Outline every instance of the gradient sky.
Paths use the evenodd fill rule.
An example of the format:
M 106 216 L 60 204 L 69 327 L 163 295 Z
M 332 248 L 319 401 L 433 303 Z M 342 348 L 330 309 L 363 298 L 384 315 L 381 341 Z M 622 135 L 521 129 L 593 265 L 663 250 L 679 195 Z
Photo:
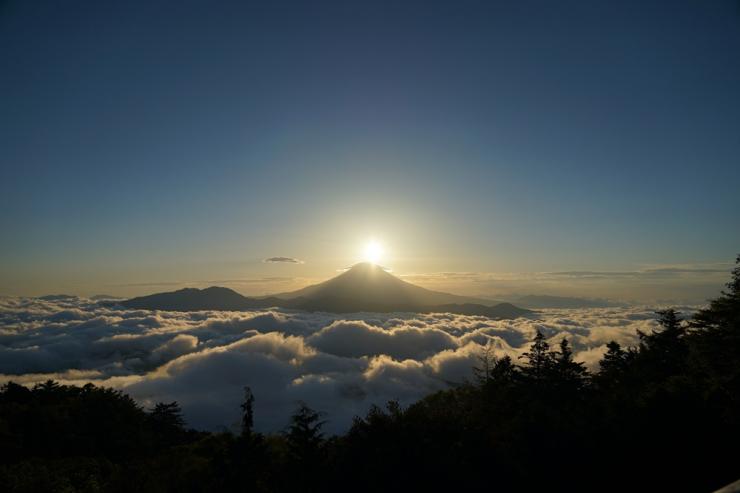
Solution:
M 361 258 L 363 246 L 373 237 L 385 246 L 383 264 L 422 283 L 485 295 L 527 291 L 630 298 L 702 298 L 719 287 L 740 246 L 740 6 L 737 1 L 345 2 L 108 2 L 4 1 L 0 8 L 0 294 L 31 295 L 53 292 L 131 294 L 158 291 L 167 286 L 223 284 L 247 293 L 281 292 L 330 275 Z M 304 263 L 264 263 L 272 256 L 296 257 Z M 544 277 L 550 284 L 515 284 Z M 455 278 L 455 286 L 438 283 Z

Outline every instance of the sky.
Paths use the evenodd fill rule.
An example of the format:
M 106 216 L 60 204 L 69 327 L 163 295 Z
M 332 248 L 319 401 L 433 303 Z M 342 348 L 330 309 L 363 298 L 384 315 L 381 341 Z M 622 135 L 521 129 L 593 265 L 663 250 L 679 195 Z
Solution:
M 490 297 L 533 293 L 609 297 L 631 300 L 704 300 L 719 291 L 740 248 L 740 5 L 734 1 L 313 2 L 5 1 L 0 9 L 0 294 L 29 296 L 49 293 L 135 295 L 187 286 L 225 285 L 249 295 L 285 291 L 327 278 L 362 258 L 368 242 L 377 241 L 384 251 L 379 261 L 397 274 L 425 286 Z M 278 256 L 298 261 L 265 262 Z

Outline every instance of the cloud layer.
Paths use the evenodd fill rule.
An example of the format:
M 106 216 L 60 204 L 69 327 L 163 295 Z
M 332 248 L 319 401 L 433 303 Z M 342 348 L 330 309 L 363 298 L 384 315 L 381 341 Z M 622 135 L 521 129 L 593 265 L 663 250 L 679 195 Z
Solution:
M 244 386 L 250 386 L 257 397 L 255 425 L 263 431 L 283 430 L 299 399 L 325 413 L 329 432 L 345 431 L 354 415 L 364 414 L 371 404 L 381 404 L 393 398 L 406 405 L 429 393 L 470 378 L 478 356 L 488 344 L 498 356 L 506 354 L 516 358 L 525 350 L 538 329 L 556 345 L 565 335 L 572 343 L 578 359 L 595 366 L 611 339 L 626 345 L 636 345 L 636 330 L 650 331 L 655 326 L 654 309 L 646 307 L 542 311 L 537 317 L 498 322 L 485 317 L 448 314 L 369 314 L 336 315 L 275 310 L 255 312 L 198 312 L 186 313 L 119 309 L 85 298 L 59 296 L 39 298 L 0 298 L 0 382 L 13 381 L 29 384 L 51 378 L 76 385 L 88 382 L 122 389 L 147 407 L 159 401 L 180 401 L 189 425 L 209 430 L 234 429 L 239 421 L 239 405 Z

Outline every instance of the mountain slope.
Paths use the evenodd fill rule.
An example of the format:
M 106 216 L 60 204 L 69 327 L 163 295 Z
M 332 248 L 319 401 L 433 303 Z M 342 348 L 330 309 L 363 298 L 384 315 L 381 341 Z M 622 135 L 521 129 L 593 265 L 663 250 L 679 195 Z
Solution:
M 369 263 L 359 263 L 337 276 L 324 282 L 306 287 L 296 291 L 273 295 L 273 297 L 289 300 L 299 298 L 310 300 L 331 298 L 342 299 L 362 299 L 370 303 L 434 305 L 443 304 L 457 304 L 470 303 L 487 305 L 493 302 L 489 300 L 457 295 L 425 289 L 402 280 L 386 271 L 382 267 Z
M 161 293 L 129 299 L 121 303 L 124 307 L 136 309 L 152 309 L 176 311 L 221 310 L 232 310 L 237 311 L 264 307 L 266 302 L 245 297 L 230 289 L 221 287 L 210 287 L 205 289 L 187 288 L 172 292 Z

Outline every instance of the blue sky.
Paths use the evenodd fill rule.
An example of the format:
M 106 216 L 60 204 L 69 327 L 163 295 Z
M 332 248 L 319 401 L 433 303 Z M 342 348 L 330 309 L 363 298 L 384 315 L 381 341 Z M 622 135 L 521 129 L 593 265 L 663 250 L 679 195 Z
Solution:
M 0 229 L 0 294 L 148 292 L 159 286 L 243 279 L 242 292 L 275 290 L 326 277 L 361 257 L 362 246 L 374 238 L 386 247 L 385 263 L 398 273 L 473 272 L 637 271 L 662 266 L 701 268 L 731 262 L 740 249 L 740 7 L 736 1 L 661 2 L 269 2 L 4 2 L 0 8 Z M 300 258 L 303 264 L 265 264 L 262 259 L 276 255 Z

